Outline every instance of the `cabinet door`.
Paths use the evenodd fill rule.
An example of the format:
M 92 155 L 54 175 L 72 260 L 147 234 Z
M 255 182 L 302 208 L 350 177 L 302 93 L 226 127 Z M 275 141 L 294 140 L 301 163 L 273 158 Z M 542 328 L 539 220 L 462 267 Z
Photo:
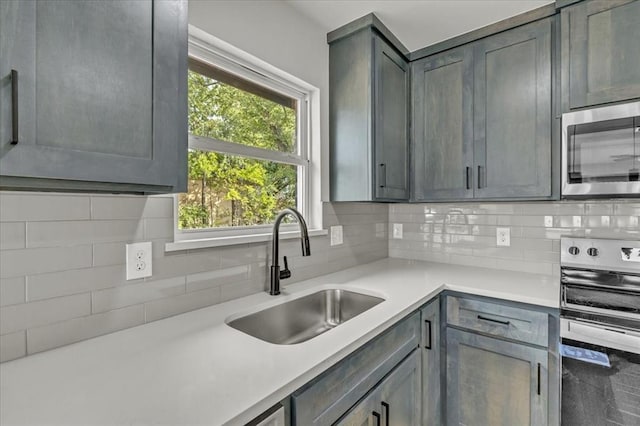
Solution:
M 155 191 L 163 192 L 175 188 L 180 174 L 186 175 L 186 38 L 186 2 L 181 0 L 164 1 L 132 0 L 91 2 L 83 1 L 42 1 L 25 0 L 0 2 L 0 74 L 3 80 L 0 99 L 0 170 L 4 178 L 40 178 L 73 181 L 128 184 L 155 187 Z M 18 115 L 18 144 L 9 145 L 12 114 Z M 18 86 L 18 111 L 12 112 L 10 84 Z M 9 83 L 8 76 L 13 68 L 19 77 Z
M 441 384 L 440 353 L 440 304 L 438 298 L 430 303 L 421 310 L 422 330 L 421 352 L 422 358 L 422 424 L 426 426 L 440 426 L 442 423 Z
M 640 0 L 599 0 L 583 2 L 562 10 L 562 63 L 563 111 L 600 104 L 627 100 L 640 97 Z
M 421 361 L 419 351 L 415 351 L 407 358 L 379 385 L 380 389 L 380 406 L 385 426 L 417 426 L 421 424 L 420 390 Z
M 547 425 L 548 360 L 547 351 L 449 328 L 447 332 L 447 389 L 446 416 L 448 425 L 486 426 Z
M 407 63 L 391 46 L 378 37 L 374 37 L 374 111 L 375 177 L 375 195 L 378 199 L 401 200 L 407 200 L 409 196 L 408 185 L 408 110 L 409 76 Z
M 476 44 L 474 54 L 475 74 L 474 122 L 475 198 L 500 198 L 547 197 L 551 196 L 551 143 L 552 137 L 551 124 L 551 19 L 546 19 L 490 37 Z
M 413 126 L 414 149 L 413 154 L 413 171 L 414 177 L 413 196 L 414 200 L 453 200 L 473 197 L 473 176 L 471 172 L 473 165 L 473 67 L 472 58 L 473 54 L 471 46 L 464 46 L 441 54 L 426 58 L 412 64 Z
M 343 417 L 334 424 L 334 426 L 380 426 L 381 424 L 382 415 L 380 411 L 380 394 L 375 390 L 370 394 L 359 402 Z

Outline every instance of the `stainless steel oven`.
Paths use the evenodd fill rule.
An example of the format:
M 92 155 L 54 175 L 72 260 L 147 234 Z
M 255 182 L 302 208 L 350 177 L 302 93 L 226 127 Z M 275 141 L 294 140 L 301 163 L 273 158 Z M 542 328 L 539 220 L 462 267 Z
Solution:
M 633 425 L 640 426 L 640 241 L 612 240 L 577 238 L 562 238 L 561 243 L 561 322 L 562 387 L 561 416 L 563 426 Z
M 615 196 L 613 197 L 640 196 L 640 102 L 630 103 L 567 113 L 562 115 L 562 197 Z

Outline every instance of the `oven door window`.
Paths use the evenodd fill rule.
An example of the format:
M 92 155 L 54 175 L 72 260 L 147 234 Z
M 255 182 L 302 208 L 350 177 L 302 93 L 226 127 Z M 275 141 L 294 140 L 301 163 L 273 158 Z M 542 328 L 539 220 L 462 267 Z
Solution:
M 568 182 L 573 183 L 612 182 L 635 182 L 640 180 L 640 116 L 567 126 L 568 144 Z
M 640 355 L 570 340 L 563 339 L 563 344 L 586 349 L 603 353 L 609 358 L 610 368 L 597 363 L 565 357 L 562 358 L 562 415 L 562 426 L 606 425 L 640 425 Z

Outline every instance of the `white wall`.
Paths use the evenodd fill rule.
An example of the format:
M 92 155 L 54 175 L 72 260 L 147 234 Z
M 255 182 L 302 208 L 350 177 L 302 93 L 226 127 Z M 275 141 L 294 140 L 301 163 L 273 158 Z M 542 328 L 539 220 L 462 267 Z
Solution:
M 208 0 L 190 0 L 189 5 L 189 23 L 234 46 L 319 89 L 320 101 L 319 110 L 320 128 L 312 129 L 315 139 L 320 138 L 322 170 L 315 170 L 315 175 L 322 174 L 322 199 L 328 202 L 328 136 L 329 132 L 328 123 L 328 46 L 326 40 L 326 31 L 313 21 L 302 15 L 282 1 L 276 0 L 248 0 L 244 1 Z

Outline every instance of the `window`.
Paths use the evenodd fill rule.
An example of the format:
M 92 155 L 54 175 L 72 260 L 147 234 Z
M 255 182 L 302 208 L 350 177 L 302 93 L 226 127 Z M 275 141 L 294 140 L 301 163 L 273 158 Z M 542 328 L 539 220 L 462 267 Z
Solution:
M 202 246 L 227 244 L 230 240 L 250 242 L 237 237 L 247 236 L 268 235 L 278 212 L 287 207 L 295 207 L 305 216 L 311 228 L 318 228 L 316 206 L 312 206 L 310 178 L 311 174 L 309 120 L 312 91 L 245 60 L 239 60 L 230 53 L 193 36 L 194 28 L 190 27 L 188 86 L 188 112 L 189 116 L 188 191 L 176 197 L 176 242 L 208 240 Z M 298 229 L 285 224 L 281 227 L 283 231 Z

